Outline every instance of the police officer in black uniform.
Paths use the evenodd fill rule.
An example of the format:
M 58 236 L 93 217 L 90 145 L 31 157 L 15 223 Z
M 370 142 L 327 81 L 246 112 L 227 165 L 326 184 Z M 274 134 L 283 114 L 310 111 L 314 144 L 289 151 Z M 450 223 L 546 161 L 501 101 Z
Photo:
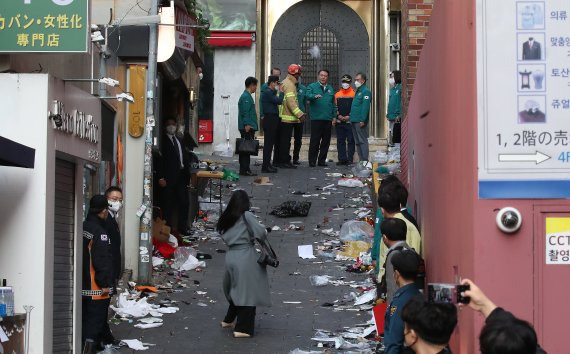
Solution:
M 84 354 L 96 353 L 97 347 L 101 340 L 107 320 L 110 301 L 110 297 L 113 291 L 114 281 L 114 271 L 110 237 L 105 229 L 106 225 L 105 221 L 109 215 L 107 198 L 102 195 L 95 195 L 90 201 L 88 216 L 83 224 L 83 274 L 82 309 Z

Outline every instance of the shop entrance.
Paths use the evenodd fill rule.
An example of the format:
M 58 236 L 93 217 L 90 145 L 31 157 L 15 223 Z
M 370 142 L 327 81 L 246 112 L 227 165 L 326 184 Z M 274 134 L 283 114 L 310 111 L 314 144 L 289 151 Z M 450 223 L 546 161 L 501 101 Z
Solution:
M 73 339 L 74 273 L 74 254 L 75 214 L 75 164 L 56 158 L 55 172 L 54 235 L 54 264 L 53 287 L 53 353 L 71 353 L 73 349 Z

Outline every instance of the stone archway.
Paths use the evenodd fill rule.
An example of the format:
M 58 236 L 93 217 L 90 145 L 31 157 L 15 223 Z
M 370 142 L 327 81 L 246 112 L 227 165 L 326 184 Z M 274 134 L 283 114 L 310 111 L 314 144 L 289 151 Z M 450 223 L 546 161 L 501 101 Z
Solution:
M 360 70 L 368 74 L 370 50 L 368 33 L 363 22 L 356 12 L 346 5 L 338 1 L 324 0 L 304 0 L 294 5 L 279 18 L 273 31 L 271 39 L 271 65 L 285 69 L 290 63 L 301 63 L 306 56 L 301 51 L 303 40 L 309 34 L 317 29 L 318 32 L 330 32 L 338 44 L 338 56 L 336 60 L 338 67 L 338 76 L 331 75 L 331 84 L 337 89 L 340 82 L 333 82 L 333 76 L 338 81 L 343 74 L 349 74 L 353 76 Z M 330 42 L 331 35 L 321 37 L 326 41 L 320 44 L 325 49 L 335 47 Z M 303 83 L 315 82 L 316 78 L 316 73 L 314 77 L 304 76 Z M 335 62 L 334 58 L 329 58 L 329 62 Z

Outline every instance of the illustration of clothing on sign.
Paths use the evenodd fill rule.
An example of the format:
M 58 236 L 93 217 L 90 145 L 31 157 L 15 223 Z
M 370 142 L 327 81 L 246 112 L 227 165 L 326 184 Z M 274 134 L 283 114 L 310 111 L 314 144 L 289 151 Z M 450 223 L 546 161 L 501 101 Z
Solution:
M 540 110 L 540 106 L 536 101 L 532 100 L 527 100 L 525 104 L 524 110 L 519 112 L 518 117 L 519 115 L 519 123 L 546 123 L 546 118 L 545 113 Z
M 521 19 L 521 25 L 522 29 L 535 29 L 543 26 L 544 22 L 544 12 L 542 6 L 539 4 L 525 5 L 522 9 L 520 13 Z
M 530 37 L 529 40 L 523 43 L 523 49 L 522 60 L 542 60 L 542 54 L 541 45 L 539 42 L 535 41 L 533 37 Z
M 535 89 L 539 90 L 543 89 L 543 82 L 545 75 L 545 73 L 541 70 L 536 70 L 532 75 L 535 85 Z

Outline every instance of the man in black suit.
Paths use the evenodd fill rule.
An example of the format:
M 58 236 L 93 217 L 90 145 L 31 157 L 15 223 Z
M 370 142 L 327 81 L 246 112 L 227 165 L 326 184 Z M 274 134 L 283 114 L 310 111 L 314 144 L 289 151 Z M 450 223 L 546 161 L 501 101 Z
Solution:
M 189 174 L 189 163 L 183 143 L 176 135 L 177 124 L 175 118 L 167 118 L 165 121 L 165 132 L 161 144 L 161 156 L 158 168 L 158 173 L 160 192 L 160 203 L 163 213 L 168 225 L 179 232 L 186 235 L 189 233 L 187 222 L 188 220 L 189 196 L 188 192 Z M 174 224 L 174 216 L 176 209 L 178 212 L 177 224 Z
M 541 45 L 540 43 L 535 41 L 533 37 L 529 37 L 529 40 L 523 43 L 523 60 L 542 60 L 542 56 Z

